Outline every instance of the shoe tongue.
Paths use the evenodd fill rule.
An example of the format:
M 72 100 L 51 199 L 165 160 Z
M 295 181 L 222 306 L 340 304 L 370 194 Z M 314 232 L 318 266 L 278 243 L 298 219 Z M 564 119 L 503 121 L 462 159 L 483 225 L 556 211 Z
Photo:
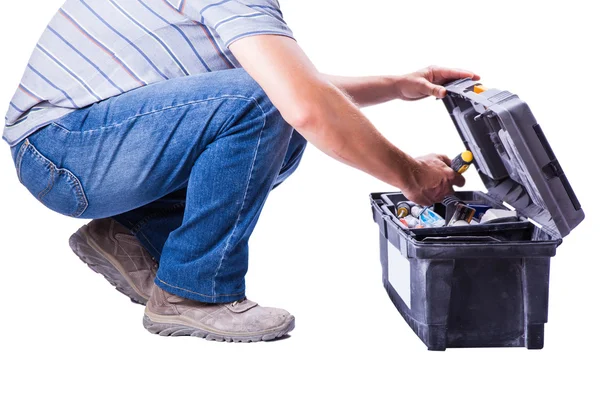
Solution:
M 231 311 L 237 313 L 242 313 L 249 310 L 250 309 L 255 307 L 258 305 L 257 303 L 247 299 L 245 299 L 240 301 L 228 304 L 225 306 Z

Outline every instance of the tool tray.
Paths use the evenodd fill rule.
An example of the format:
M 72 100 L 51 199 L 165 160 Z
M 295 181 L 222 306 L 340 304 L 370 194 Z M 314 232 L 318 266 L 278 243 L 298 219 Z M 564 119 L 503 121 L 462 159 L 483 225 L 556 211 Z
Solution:
M 383 212 L 400 229 L 404 230 L 413 240 L 421 242 L 449 242 L 464 243 L 465 241 L 474 242 L 531 241 L 536 226 L 522 216 L 519 216 L 520 221 L 481 224 L 464 226 L 408 228 L 401 224 L 395 213 L 395 204 L 408 199 L 400 192 L 396 193 L 381 193 L 372 196 L 380 201 L 377 201 Z M 479 204 L 491 206 L 498 209 L 508 209 L 483 193 L 477 192 L 457 192 L 456 197 L 471 204 Z M 449 219 L 445 204 L 437 203 L 432 208 L 434 212 Z

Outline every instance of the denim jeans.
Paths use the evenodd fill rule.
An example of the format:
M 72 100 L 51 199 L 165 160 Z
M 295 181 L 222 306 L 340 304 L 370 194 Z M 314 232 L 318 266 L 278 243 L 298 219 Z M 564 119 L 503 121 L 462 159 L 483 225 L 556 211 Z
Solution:
M 236 69 L 174 79 L 140 88 L 73 112 L 37 132 L 11 150 L 20 182 L 48 208 L 69 216 L 88 219 L 112 217 L 130 229 L 154 257 L 160 261 L 155 283 L 164 290 L 182 297 L 209 303 L 224 303 L 242 299 L 245 294 L 244 278 L 248 267 L 248 242 L 269 193 L 296 169 L 307 142 L 286 123 L 257 83 L 244 70 Z

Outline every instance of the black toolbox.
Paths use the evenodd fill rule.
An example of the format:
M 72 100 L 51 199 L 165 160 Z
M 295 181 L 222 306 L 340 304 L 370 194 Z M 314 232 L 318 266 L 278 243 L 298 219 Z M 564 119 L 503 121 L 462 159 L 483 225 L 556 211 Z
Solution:
M 466 202 L 517 211 L 519 218 L 516 222 L 435 228 L 406 228 L 395 215 L 395 204 L 406 199 L 401 193 L 375 193 L 370 196 L 374 220 L 380 229 L 380 257 L 383 270 L 383 284 L 393 303 L 410 326 L 430 350 L 444 350 L 449 347 L 503 347 L 516 346 L 539 350 L 544 344 L 544 325 L 547 321 L 550 261 L 564 237 L 584 219 L 583 210 L 541 129 L 527 105 L 512 93 L 495 89 L 486 89 L 477 82 L 467 79 L 447 84 L 447 95 L 443 101 L 465 145 L 474 154 L 474 164 L 488 192 L 457 192 L 456 196 Z M 445 206 L 437 203 L 436 210 L 443 215 Z

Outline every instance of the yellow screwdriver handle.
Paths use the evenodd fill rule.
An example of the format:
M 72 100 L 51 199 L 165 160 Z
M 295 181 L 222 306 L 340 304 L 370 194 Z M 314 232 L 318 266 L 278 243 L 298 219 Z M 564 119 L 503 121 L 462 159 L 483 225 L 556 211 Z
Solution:
M 467 171 L 467 170 L 472 163 L 474 158 L 473 159 L 473 154 L 469 151 L 464 151 L 459 155 L 452 160 L 451 164 L 451 168 L 458 173 L 462 174 Z

